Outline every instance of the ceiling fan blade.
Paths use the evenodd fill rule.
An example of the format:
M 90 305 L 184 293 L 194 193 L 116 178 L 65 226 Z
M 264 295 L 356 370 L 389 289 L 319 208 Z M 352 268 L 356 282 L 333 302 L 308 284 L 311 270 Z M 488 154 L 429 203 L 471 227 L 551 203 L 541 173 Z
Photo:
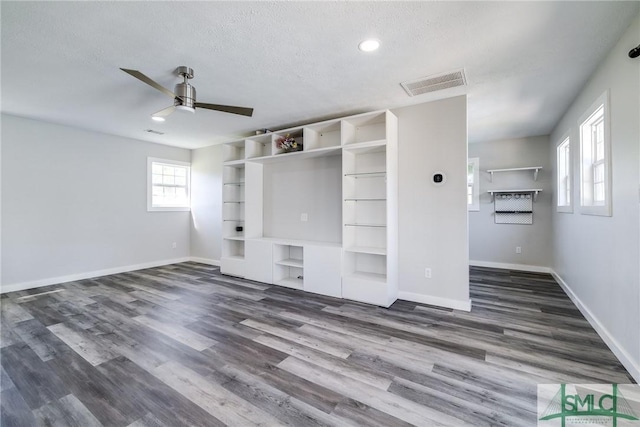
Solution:
M 135 70 L 120 68 L 123 71 L 151 86 L 169 96 L 175 99 L 176 95 L 174 93 L 159 84 L 139 71 Z
M 195 105 L 196 108 L 202 108 L 219 111 L 241 115 L 251 117 L 253 113 L 253 108 L 249 108 L 233 106 L 213 104 L 204 103 L 196 102 Z
M 176 107 L 174 106 L 170 106 L 152 114 L 152 117 L 164 117 L 168 116 L 173 113 L 176 109 Z

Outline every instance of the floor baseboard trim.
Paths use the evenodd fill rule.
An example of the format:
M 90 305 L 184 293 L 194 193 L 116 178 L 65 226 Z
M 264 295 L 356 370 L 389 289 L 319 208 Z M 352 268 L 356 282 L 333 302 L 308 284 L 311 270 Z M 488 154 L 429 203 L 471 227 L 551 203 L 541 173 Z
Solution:
M 542 266 L 538 266 L 522 264 L 501 263 L 493 262 L 481 261 L 469 260 L 469 266 L 480 267 L 495 268 L 499 269 L 516 270 L 529 272 L 548 273 L 552 272 L 551 268 Z
M 23 282 L 0 286 L 0 293 L 12 292 L 36 288 L 74 281 L 82 280 L 115 274 L 150 268 L 190 261 L 190 257 L 180 258 L 158 261 L 112 268 L 56 277 L 27 282 Z
M 640 382 L 640 362 L 635 362 L 632 358 L 591 311 L 574 292 L 561 276 L 552 269 L 551 274 L 563 290 L 572 301 L 598 334 L 635 380 L 638 384 Z
M 432 296 L 421 294 L 400 291 L 398 294 L 398 299 L 408 301 L 415 302 L 460 310 L 469 312 L 471 309 L 471 300 L 464 301 Z
M 190 261 L 209 265 L 220 267 L 220 260 L 211 259 L 207 258 L 195 257 L 190 257 Z

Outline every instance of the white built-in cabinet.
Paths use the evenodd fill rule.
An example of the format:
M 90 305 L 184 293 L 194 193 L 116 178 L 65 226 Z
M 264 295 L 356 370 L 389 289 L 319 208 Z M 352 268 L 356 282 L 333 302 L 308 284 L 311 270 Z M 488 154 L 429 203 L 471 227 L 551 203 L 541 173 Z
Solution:
M 223 144 L 224 171 L 223 182 L 223 237 L 221 267 L 221 273 L 286 287 L 388 307 L 397 299 L 398 261 L 398 138 L 397 119 L 390 111 L 384 110 L 279 131 Z M 341 237 L 341 241 L 322 241 L 266 235 L 263 225 L 265 197 L 269 197 L 264 188 L 263 178 L 265 165 L 330 156 L 341 156 L 340 190 L 333 196 L 342 204 L 341 221 L 330 221 L 342 227 L 333 234 Z M 293 138 L 304 148 L 300 151 L 287 153 L 277 147 L 277 139 L 287 135 Z M 314 174 L 312 168 L 304 173 Z

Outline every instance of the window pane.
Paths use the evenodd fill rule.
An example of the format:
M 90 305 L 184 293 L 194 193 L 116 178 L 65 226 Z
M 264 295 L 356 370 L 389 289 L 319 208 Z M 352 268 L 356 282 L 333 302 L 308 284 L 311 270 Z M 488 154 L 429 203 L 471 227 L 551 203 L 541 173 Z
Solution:
M 163 177 L 163 181 L 162 183 L 166 185 L 174 185 L 174 178 L 175 177 L 171 176 L 164 175 Z
M 175 170 L 175 175 L 178 176 L 185 176 L 186 178 L 186 168 L 176 167 Z
M 153 174 L 152 177 L 152 183 L 155 184 L 161 184 L 163 180 L 162 177 L 162 175 L 158 174 Z
M 163 166 L 163 172 L 161 172 L 165 175 L 174 175 L 174 168 L 169 166 Z
M 152 173 L 155 174 L 161 174 L 162 172 L 162 166 L 156 163 L 153 163 L 152 166 Z
M 175 185 L 180 185 L 185 186 L 186 184 L 186 177 L 175 176 Z

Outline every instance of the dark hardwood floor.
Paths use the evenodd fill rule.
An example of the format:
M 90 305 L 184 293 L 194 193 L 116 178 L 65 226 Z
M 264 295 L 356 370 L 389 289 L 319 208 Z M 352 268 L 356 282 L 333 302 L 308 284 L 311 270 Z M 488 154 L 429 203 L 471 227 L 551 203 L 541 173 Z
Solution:
M 631 378 L 550 275 L 480 268 L 471 268 L 472 313 L 400 301 L 387 309 L 221 276 L 217 268 L 195 263 L 185 263 L 2 295 L 1 378 L 1 426 L 231 426 L 272 425 L 312 426 L 325 425 L 383 426 L 482 425 L 529 426 L 536 425 L 536 384 L 541 383 L 630 383 Z

